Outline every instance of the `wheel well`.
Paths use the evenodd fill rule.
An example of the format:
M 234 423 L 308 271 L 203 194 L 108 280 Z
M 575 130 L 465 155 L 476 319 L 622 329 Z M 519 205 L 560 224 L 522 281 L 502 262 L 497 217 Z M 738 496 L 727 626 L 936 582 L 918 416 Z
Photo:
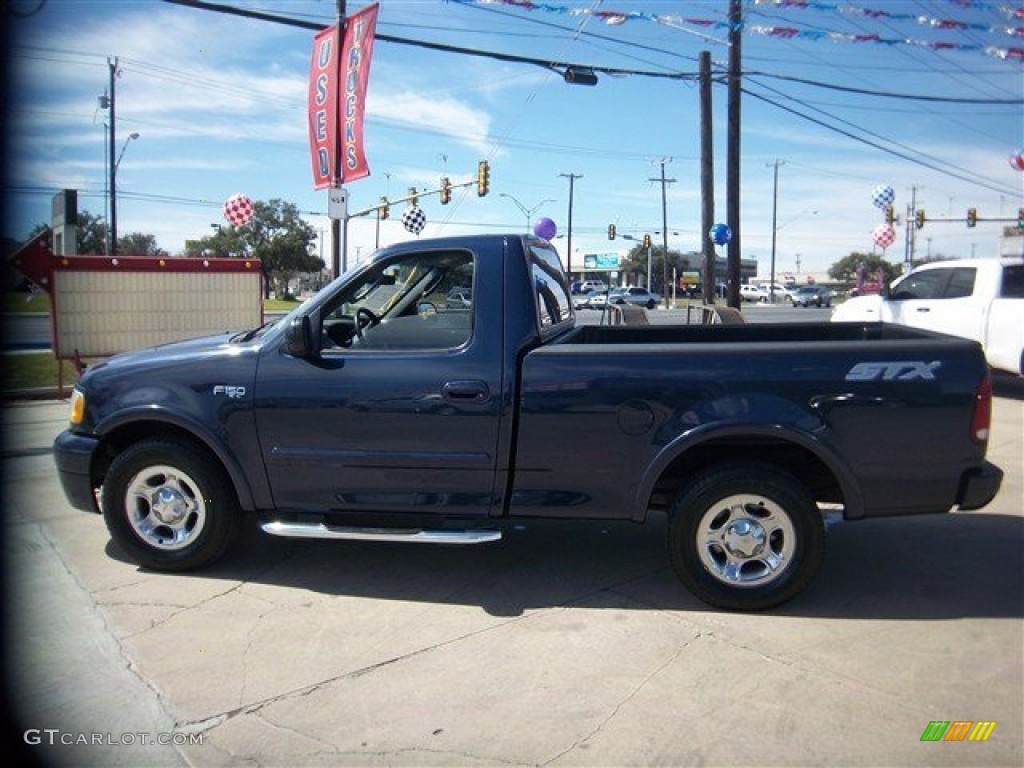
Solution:
M 808 449 L 788 441 L 765 437 L 746 437 L 741 439 L 735 438 L 722 438 L 706 442 L 681 454 L 666 467 L 655 484 L 649 504 L 650 509 L 667 510 L 683 485 L 709 467 L 720 463 L 747 460 L 775 466 L 787 472 L 804 485 L 819 503 L 843 503 L 842 489 L 836 476 L 824 462 Z
M 91 470 L 92 487 L 99 488 L 114 458 L 130 446 L 147 439 L 156 439 L 175 440 L 186 444 L 205 455 L 212 465 L 218 467 L 234 492 L 237 500 L 238 493 L 231 476 L 218 456 L 200 439 L 193 433 L 177 425 L 162 421 L 138 421 L 123 425 L 104 435 L 102 439 L 103 450 L 96 453 Z

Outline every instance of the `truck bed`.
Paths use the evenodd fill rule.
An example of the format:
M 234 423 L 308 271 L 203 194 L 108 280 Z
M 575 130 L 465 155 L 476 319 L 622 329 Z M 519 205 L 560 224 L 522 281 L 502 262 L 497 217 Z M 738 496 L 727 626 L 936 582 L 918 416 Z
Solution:
M 848 518 L 948 511 L 949 499 L 956 498 L 963 470 L 983 460 L 983 448 L 966 440 L 982 352 L 976 342 L 912 328 L 878 323 L 850 324 L 809 323 L 705 326 L 578 326 L 526 355 L 522 364 L 513 513 L 544 514 L 557 506 L 559 515 L 643 519 L 651 489 L 643 479 L 653 466 L 663 470 L 662 457 L 684 455 L 692 446 L 717 459 L 741 456 L 753 459 L 790 454 L 796 471 L 815 489 L 819 502 L 841 503 Z M 553 473 L 551 456 L 568 457 Z

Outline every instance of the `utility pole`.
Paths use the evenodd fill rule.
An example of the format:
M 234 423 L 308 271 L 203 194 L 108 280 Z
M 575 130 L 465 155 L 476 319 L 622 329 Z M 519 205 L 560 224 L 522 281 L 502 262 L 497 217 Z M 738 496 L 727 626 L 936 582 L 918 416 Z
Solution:
M 714 222 L 713 126 L 712 119 L 711 55 L 709 51 L 701 51 L 699 55 L 700 89 L 701 180 L 701 223 L 703 304 L 714 304 L 715 289 L 714 282 L 715 248 L 708 233 Z
M 573 205 L 574 195 L 574 183 L 575 179 L 583 178 L 583 175 L 579 175 L 571 173 L 561 173 L 560 176 L 569 179 L 568 225 L 567 234 L 567 247 L 566 272 L 571 278 L 572 238 Z
M 732 233 L 727 248 L 727 272 L 728 306 L 739 309 L 740 305 L 739 291 L 741 251 L 740 212 L 740 172 L 741 138 L 740 124 L 741 74 L 741 45 L 743 21 L 742 0 L 730 0 L 729 14 L 728 101 L 727 132 L 727 223 Z
M 662 224 L 663 246 L 663 279 L 662 288 L 665 307 L 668 308 L 670 300 L 668 289 L 668 270 L 667 266 L 668 252 L 667 204 L 666 195 L 666 185 L 669 183 L 675 183 L 676 179 L 666 179 L 665 174 L 665 163 L 671 161 L 671 158 L 662 158 L 660 162 L 660 178 L 652 178 L 648 181 L 660 181 L 661 185 L 662 207 L 662 216 L 663 220 Z
M 108 154 L 110 162 L 109 169 L 109 201 L 110 215 L 108 225 L 110 242 L 109 247 L 109 255 L 117 255 L 117 223 L 116 200 L 116 165 L 115 161 L 116 141 L 115 85 L 118 69 L 118 61 L 116 57 L 112 60 L 108 57 L 109 79 L 109 115 Z
M 766 167 L 773 167 L 773 195 L 772 218 L 771 259 L 769 292 L 771 304 L 775 304 L 775 287 L 777 220 L 778 182 L 778 170 L 780 165 L 784 164 L 784 161 L 777 159 Z

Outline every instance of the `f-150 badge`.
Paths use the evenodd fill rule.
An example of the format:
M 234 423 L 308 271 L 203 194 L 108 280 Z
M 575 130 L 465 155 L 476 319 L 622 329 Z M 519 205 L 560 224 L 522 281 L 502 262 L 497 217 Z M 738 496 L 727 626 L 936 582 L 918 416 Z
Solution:
M 224 395 L 230 398 L 237 399 L 243 398 L 246 394 L 246 389 L 244 386 L 228 385 L 214 385 L 212 392 L 213 396 Z
M 935 361 L 928 363 L 921 361 L 886 361 L 884 362 L 864 362 L 856 364 L 845 376 L 846 381 L 898 380 L 902 381 L 917 380 L 935 380 L 935 373 L 941 366 L 941 361 Z

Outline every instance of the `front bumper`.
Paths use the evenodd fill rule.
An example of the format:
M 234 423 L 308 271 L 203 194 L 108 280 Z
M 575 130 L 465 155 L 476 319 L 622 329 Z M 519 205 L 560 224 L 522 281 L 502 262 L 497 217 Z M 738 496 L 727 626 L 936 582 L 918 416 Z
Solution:
M 997 495 L 1003 476 L 1002 470 L 987 461 L 983 467 L 966 472 L 962 477 L 958 497 L 958 508 L 962 510 L 972 510 L 984 507 Z
M 99 510 L 93 488 L 91 471 L 94 455 L 99 447 L 99 441 L 94 437 L 78 434 L 66 429 L 54 441 L 54 456 L 59 479 L 66 498 L 74 508 L 99 514 Z

